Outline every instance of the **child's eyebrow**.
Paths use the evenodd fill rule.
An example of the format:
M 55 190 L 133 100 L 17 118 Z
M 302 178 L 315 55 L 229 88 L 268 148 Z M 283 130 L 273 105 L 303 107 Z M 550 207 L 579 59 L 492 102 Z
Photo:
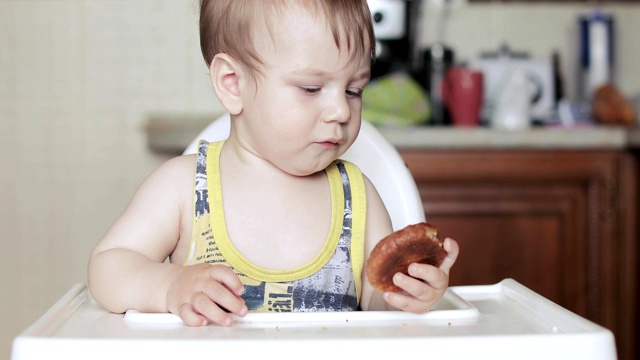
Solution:
M 357 75 L 353 78 L 356 80 L 362 80 L 367 79 L 368 81 L 371 77 L 371 71 L 370 69 L 368 70 L 362 71 L 356 74 Z
M 307 67 L 303 68 L 297 69 L 292 70 L 294 74 L 298 75 L 318 77 L 323 77 L 331 74 L 329 72 L 318 69 Z M 353 79 L 357 81 L 359 80 L 370 79 L 371 75 L 370 69 L 356 73 Z
M 298 75 L 302 75 L 319 77 L 324 76 L 328 74 L 328 72 L 318 69 L 316 69 L 308 67 L 307 67 L 302 68 L 293 70 L 293 73 Z

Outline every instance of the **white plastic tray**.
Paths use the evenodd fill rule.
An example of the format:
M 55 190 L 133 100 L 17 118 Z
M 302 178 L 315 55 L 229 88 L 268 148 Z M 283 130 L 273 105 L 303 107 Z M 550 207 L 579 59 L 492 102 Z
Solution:
M 235 327 L 225 328 L 212 325 L 205 327 L 187 327 L 176 316 L 169 314 L 147 314 L 130 311 L 125 315 L 108 313 L 91 299 L 85 286 L 80 284 L 75 286 L 35 323 L 18 336 L 13 343 L 12 360 L 28 360 L 46 358 L 54 354 L 65 359 L 141 359 L 171 359 L 208 356 L 240 357 L 255 356 L 264 359 L 284 359 L 323 355 L 341 358 L 353 355 L 360 357 L 404 356 L 455 359 L 463 359 L 489 357 L 493 359 L 616 359 L 614 338 L 611 332 L 552 303 L 512 280 L 508 279 L 494 285 L 450 288 L 436 308 L 427 314 L 417 315 L 401 312 L 290 313 L 282 314 L 250 314 L 243 318 L 237 318 Z
M 479 315 L 478 309 L 473 305 L 452 291 L 447 291 L 441 300 L 431 312 L 419 315 L 403 312 L 382 311 L 331 312 L 285 313 L 250 313 L 243 317 L 234 316 L 236 332 L 239 337 L 244 335 L 245 328 L 264 327 L 262 328 L 275 327 L 281 328 L 288 327 L 293 327 L 298 329 L 319 326 L 322 330 L 327 331 L 336 327 L 349 326 L 364 326 L 373 331 L 380 331 L 380 327 L 384 329 L 394 325 L 400 325 L 405 329 L 413 327 L 423 328 L 425 324 L 432 325 L 470 324 L 474 323 Z M 124 316 L 124 322 L 131 327 L 146 328 L 178 326 L 183 327 L 183 322 L 177 315 L 165 313 L 143 313 L 133 310 L 128 310 Z

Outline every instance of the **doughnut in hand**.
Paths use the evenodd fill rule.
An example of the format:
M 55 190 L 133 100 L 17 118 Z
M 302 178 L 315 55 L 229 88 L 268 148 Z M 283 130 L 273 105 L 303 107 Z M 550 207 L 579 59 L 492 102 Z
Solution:
M 382 292 L 397 292 L 402 290 L 394 285 L 392 279 L 395 273 L 400 272 L 408 275 L 408 266 L 412 263 L 423 263 L 439 267 L 447 254 L 438 237 L 437 227 L 423 222 L 408 226 L 389 235 L 383 239 L 374 247 L 366 264 L 366 272 L 369 282 L 373 287 Z

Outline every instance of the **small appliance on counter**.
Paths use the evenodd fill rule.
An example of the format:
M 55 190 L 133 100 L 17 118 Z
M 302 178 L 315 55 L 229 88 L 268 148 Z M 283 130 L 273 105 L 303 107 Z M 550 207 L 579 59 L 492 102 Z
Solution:
M 511 51 L 507 46 L 503 46 L 499 51 L 484 53 L 479 57 L 472 59 L 467 63 L 469 67 L 482 71 L 484 75 L 484 101 L 482 113 L 482 119 L 492 119 L 497 106 L 506 102 L 500 102 L 500 95 L 507 95 L 505 91 L 506 87 L 520 89 L 524 94 L 512 94 L 512 96 L 525 96 L 529 114 L 529 120 L 535 119 L 543 121 L 552 117 L 555 111 L 555 86 L 553 70 L 553 60 L 551 56 L 547 59 L 533 58 L 526 53 Z
M 412 69 L 412 73 L 415 79 L 424 87 L 428 94 L 432 114 L 429 122 L 433 125 L 451 125 L 452 121 L 451 115 L 442 93 L 443 82 L 449 71 L 455 64 L 455 53 L 445 42 L 445 32 L 452 5 L 450 0 L 444 0 L 442 6 L 435 19 L 435 42 L 426 48 L 417 56 Z
M 422 60 L 416 50 L 416 39 L 421 11 L 421 0 L 368 0 L 369 9 L 372 15 L 373 25 L 376 42 L 376 57 L 372 64 L 371 82 L 363 96 L 363 117 L 378 126 L 412 126 L 425 124 L 431 117 L 431 107 L 429 103 L 429 97 L 425 92 L 427 88 L 422 80 L 424 76 L 417 75 L 416 69 L 422 66 Z M 394 91 L 389 96 L 385 91 Z
M 416 29 L 420 11 L 420 0 L 368 0 L 369 7 L 373 18 L 373 26 L 376 39 L 376 58 L 372 68 L 372 78 L 380 77 L 397 71 L 410 72 L 414 56 L 413 52 L 415 41 Z
M 432 116 L 429 122 L 435 125 L 450 125 L 451 121 L 451 117 L 443 98 L 442 89 L 442 84 L 449 70 L 453 66 L 455 59 L 453 50 L 443 43 L 439 42 L 434 44 L 425 50 L 422 57 L 422 65 L 420 69 L 414 73 L 414 77 L 417 78 L 426 90 L 429 96 L 430 106 L 432 110 Z
M 591 99 L 595 92 L 599 87 L 613 82 L 614 40 L 614 20 L 612 15 L 604 13 L 600 11 L 596 11 L 590 14 L 579 17 L 580 37 L 580 60 L 582 71 L 581 87 L 584 92 L 582 95 L 584 99 Z
M 510 131 L 519 130 L 528 130 L 531 126 L 531 100 L 535 95 L 535 89 L 529 86 L 529 80 L 525 71 L 518 69 L 511 72 L 497 90 L 491 105 L 492 105 L 489 121 L 491 127 L 497 130 L 506 130 Z

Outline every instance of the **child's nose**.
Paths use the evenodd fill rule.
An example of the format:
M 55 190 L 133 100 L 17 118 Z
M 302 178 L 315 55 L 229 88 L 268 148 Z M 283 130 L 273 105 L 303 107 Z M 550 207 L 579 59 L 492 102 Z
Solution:
M 343 95 L 341 96 L 335 96 L 330 102 L 325 112 L 324 121 L 329 122 L 336 121 L 342 123 L 349 121 L 351 115 L 350 113 L 351 109 L 345 96 Z

